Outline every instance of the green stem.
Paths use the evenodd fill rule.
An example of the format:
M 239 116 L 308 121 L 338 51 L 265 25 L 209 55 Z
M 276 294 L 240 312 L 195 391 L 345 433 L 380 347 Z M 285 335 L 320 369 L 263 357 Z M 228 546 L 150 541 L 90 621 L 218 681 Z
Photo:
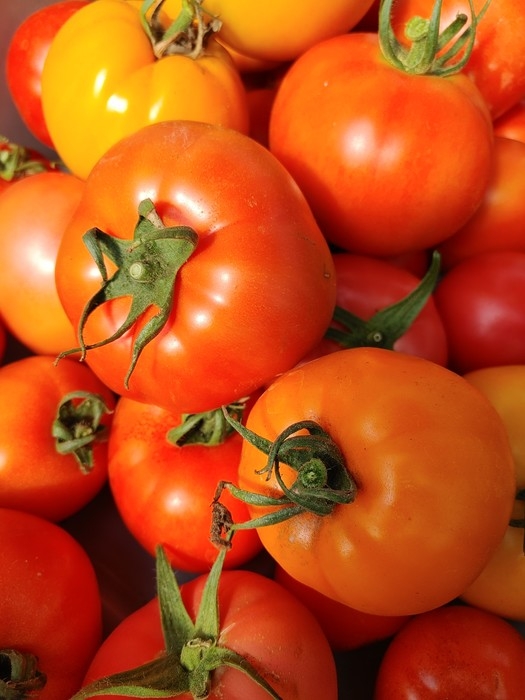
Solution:
M 144 0 L 140 10 L 140 16 L 142 25 L 151 42 L 155 57 L 159 59 L 166 55 L 183 55 L 195 59 L 202 55 L 208 36 L 220 29 L 221 23 L 216 17 L 207 15 L 209 19 L 205 20 L 202 8 L 202 0 L 182 0 L 181 11 L 175 20 L 166 28 L 162 24 L 159 15 L 165 0 Z
M 230 482 L 219 482 L 214 499 L 213 507 L 212 540 L 217 544 L 227 545 L 233 533 L 239 529 L 257 528 L 277 524 L 302 513 L 309 512 L 321 517 L 332 513 L 336 505 L 350 504 L 356 497 L 357 487 L 347 468 L 343 454 L 329 434 L 317 422 L 306 420 L 297 422 L 282 431 L 273 442 L 263 438 L 236 421 L 224 411 L 227 419 L 247 441 L 268 456 L 267 464 L 256 474 L 266 474 L 267 481 L 274 475 L 280 490 L 279 496 L 271 496 L 250 492 L 239 488 Z M 219 500 L 224 489 L 240 500 L 252 506 L 274 509 L 269 512 L 243 523 L 233 523 L 230 513 Z M 285 463 L 297 472 L 297 476 L 289 487 L 281 477 L 280 463 Z M 221 536 L 226 532 L 226 540 Z
M 38 669 L 38 660 L 34 655 L 27 653 L 22 653 L 14 649 L 1 649 L 0 654 L 0 699 L 5 700 L 25 700 L 37 696 L 46 684 L 46 676 Z
M 368 320 L 364 320 L 347 310 L 339 306 L 334 308 L 333 322 L 337 323 L 339 327 L 330 326 L 325 333 L 325 337 L 336 342 L 343 347 L 347 348 L 356 347 L 379 347 L 392 350 L 396 341 L 405 334 L 422 310 L 433 292 L 438 281 L 440 268 L 440 256 L 438 252 L 434 251 L 429 269 L 416 288 L 401 300 L 380 310 Z
M 188 445 L 216 446 L 225 442 L 228 437 L 236 432 L 226 419 L 223 410 L 219 408 L 214 410 L 195 414 L 184 414 L 181 423 L 168 431 L 166 438 L 171 444 L 181 447 Z M 226 411 L 240 421 L 246 406 L 247 399 L 243 399 L 228 406 Z
M 101 396 L 89 392 L 78 391 L 69 393 L 60 401 L 55 419 L 52 425 L 52 436 L 55 440 L 55 446 L 58 453 L 63 455 L 72 454 L 76 459 L 82 473 L 87 474 L 94 468 L 93 451 L 94 442 L 104 439 L 107 435 L 107 429 L 101 422 L 104 415 L 111 413 Z
M 87 351 L 114 342 L 139 321 L 148 309 L 154 308 L 158 311 L 146 322 L 133 343 L 130 365 L 123 383 L 128 388 L 130 378 L 142 351 L 161 331 L 169 319 L 173 307 L 175 282 L 179 270 L 192 254 L 198 244 L 198 234 L 188 226 L 165 227 L 150 198 L 139 203 L 139 217 L 132 240 L 116 238 L 94 227 L 84 234 L 83 239 L 101 274 L 102 286 L 87 303 L 81 315 L 78 328 L 79 346 L 61 353 L 58 360 L 73 353 L 81 352 L 81 359 L 85 358 Z M 127 318 L 111 336 L 91 344 L 86 344 L 84 337 L 85 324 L 92 313 L 107 301 L 123 297 L 131 297 L 131 305 Z M 117 268 L 112 277 L 108 278 L 104 256 L 108 257 Z
M 392 24 L 395 0 L 382 0 L 380 5 L 378 34 L 380 46 L 384 57 L 391 65 L 405 72 L 416 75 L 434 75 L 444 77 L 460 72 L 468 63 L 474 46 L 478 24 L 488 8 L 491 0 L 487 0 L 481 11 L 476 16 L 472 0 L 468 0 L 470 12 L 470 25 L 466 27 L 469 18 L 466 14 L 460 13 L 444 30 L 440 31 L 442 0 L 435 0 L 431 15 L 428 19 L 417 16 L 410 19 L 405 26 L 405 34 L 410 43 L 408 47 L 397 39 Z

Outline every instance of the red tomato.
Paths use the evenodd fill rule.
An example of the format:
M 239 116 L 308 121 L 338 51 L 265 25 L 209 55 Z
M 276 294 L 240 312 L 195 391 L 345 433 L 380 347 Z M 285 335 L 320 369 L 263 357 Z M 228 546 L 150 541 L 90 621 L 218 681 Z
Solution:
M 525 142 L 525 98 L 506 111 L 498 118 L 494 122 L 494 135 Z
M 188 444 L 177 445 L 167 433 L 181 426 L 181 418 L 161 408 L 122 397 L 118 402 L 111 430 L 109 446 L 109 482 L 117 508 L 125 524 L 132 534 L 152 556 L 157 546 L 161 542 L 173 567 L 186 571 L 201 572 L 208 571 L 217 554 L 216 547 L 210 542 L 211 506 L 218 482 L 222 479 L 236 479 L 243 439 L 234 431 L 224 441 L 214 445 Z M 234 567 L 243 564 L 255 556 L 262 546 L 255 531 L 245 531 L 234 543 L 226 558 L 225 566 Z M 231 498 L 228 504 L 240 519 L 246 519 L 249 514 L 245 505 Z M 214 421 L 207 429 L 217 433 L 217 425 Z
M 361 611 L 378 615 L 404 615 L 422 612 L 457 597 L 479 574 L 500 541 L 508 524 L 515 496 L 515 472 L 506 430 L 493 406 L 463 378 L 436 363 L 404 353 L 375 348 L 356 348 L 333 353 L 309 362 L 278 377 L 256 401 L 249 414 L 245 427 L 270 442 L 262 451 L 245 439 L 239 468 L 238 487 L 262 497 L 262 504 L 249 499 L 251 518 L 269 517 L 255 524 L 266 550 L 290 575 L 327 596 Z M 279 447 L 279 474 L 268 453 L 268 445 Z
M 118 143 L 94 168 L 86 183 L 84 197 L 63 238 L 57 258 L 56 275 L 58 294 L 71 321 L 84 335 L 87 362 L 108 386 L 132 399 L 160 405 L 177 414 L 211 410 L 249 395 L 276 375 L 294 365 L 322 337 L 333 312 L 336 285 L 331 252 L 303 196 L 285 168 L 263 146 L 239 132 L 204 123 L 175 121 L 150 125 Z M 102 272 L 81 238 L 89 229 L 101 244 L 128 250 L 108 287 L 103 284 Z M 165 239 L 128 248 L 137 222 L 139 202 L 149 197 L 157 206 L 159 219 L 149 223 L 149 237 L 159 237 L 158 227 L 186 227 L 172 240 L 173 229 L 165 228 Z M 81 316 L 92 297 L 104 302 L 85 317 Z M 110 343 L 108 338 L 125 330 L 124 321 L 131 310 L 130 330 Z M 156 284 L 158 264 L 164 267 L 161 287 Z M 119 278 L 134 289 L 119 288 Z M 128 265 L 137 278 L 126 275 Z M 101 249 L 100 261 L 110 248 Z M 132 308 L 127 294 L 135 296 Z M 131 353 L 141 351 L 137 362 Z
M 2 687 L 13 678 L 17 669 L 5 658 L 14 652 L 36 656 L 38 672 L 45 675 L 43 687 L 35 693 L 39 700 L 69 700 L 78 687 L 101 641 L 101 603 L 96 575 L 88 556 L 75 539 L 59 526 L 31 514 L 0 507 L 0 534 L 2 545 L 0 549 L 0 647 L 2 651 Z M 18 696 L 11 685 L 4 697 L 29 697 L 21 688 Z M 30 664 L 21 671 L 32 670 Z
M 346 347 L 367 346 L 388 348 L 426 358 L 442 365 L 447 365 L 448 355 L 446 332 L 432 297 L 432 289 L 424 288 L 429 297 L 415 292 L 421 280 L 408 271 L 388 261 L 367 256 L 336 252 L 333 256 L 337 281 L 336 312 L 334 322 L 325 337 L 309 356 L 319 355 Z M 412 294 L 417 294 L 416 298 L 401 311 L 397 304 Z
M 31 133 L 46 146 L 53 149 L 53 143 L 48 131 L 43 114 L 41 98 L 41 79 L 44 62 L 51 43 L 56 33 L 66 20 L 79 9 L 88 4 L 90 0 L 64 0 L 60 2 L 54 2 L 37 10 L 23 20 L 14 32 L 7 50 L 5 67 L 8 90 L 21 118 Z
M 0 313 L 12 334 L 33 352 L 40 354 L 56 354 L 75 343 L 75 331 L 60 302 L 55 283 L 55 262 L 64 231 L 77 207 L 83 192 L 84 183 L 69 173 L 57 171 L 36 174 L 14 183 L 0 195 L 0 217 L 4 224 L 0 231 L 0 246 L 2 251 L 4 266 L 0 281 Z
M 385 640 L 395 634 L 410 617 L 406 616 L 390 616 L 372 615 L 358 611 L 323 595 L 314 589 L 301 583 L 288 574 L 281 566 L 276 565 L 274 579 L 293 594 L 314 614 L 325 634 L 332 648 L 337 651 L 356 649 L 379 640 Z
M 482 252 L 500 250 L 512 250 L 525 252 L 525 239 L 523 235 L 523 224 L 525 220 L 525 143 L 496 135 L 494 145 L 494 163 L 492 177 L 480 207 L 464 226 L 439 246 L 444 270 L 449 269 L 462 260 Z
M 482 96 L 469 78 L 460 74 L 443 77 L 436 75 L 414 75 L 392 66 L 382 56 L 377 35 L 373 33 L 349 33 L 317 44 L 299 57 L 283 77 L 276 95 L 270 119 L 269 134 L 270 149 L 288 169 L 303 191 L 324 233 L 331 242 L 345 251 L 384 257 L 433 247 L 450 236 L 472 216 L 482 201 L 492 170 L 493 146 L 492 124 Z
M 49 520 L 59 521 L 77 512 L 99 492 L 107 478 L 107 441 L 114 403 L 113 395 L 96 377 L 88 367 L 69 359 L 55 366 L 54 357 L 32 355 L 6 364 L 0 368 L 0 463 L 0 507 L 15 508 L 33 513 Z M 86 392 L 91 395 L 88 402 L 81 404 L 83 396 L 67 399 L 72 392 Z
M 525 4 L 520 0 L 492 0 L 488 3 L 484 0 L 443 0 L 441 4 L 441 17 L 440 26 L 442 30 L 453 22 L 459 13 L 467 17 L 466 27 L 470 26 L 471 8 L 471 1 L 476 15 L 486 8 L 476 26 L 476 39 L 471 55 L 463 72 L 476 84 L 489 107 L 492 117 L 496 118 L 525 97 L 525 55 L 523 49 L 522 37 L 525 31 Z M 435 5 L 435 0 L 402 0 L 394 4 L 393 21 L 394 30 L 399 40 L 403 42 L 404 28 L 407 21 L 414 16 L 429 17 Z
M 334 660 L 328 643 L 313 615 L 291 594 L 275 582 L 257 573 L 237 570 L 224 572 L 220 579 L 218 600 L 220 619 L 220 630 L 217 643 L 245 656 L 268 681 L 283 700 L 337 700 L 337 684 Z M 159 604 L 156 598 L 125 619 L 104 642 L 94 659 L 86 676 L 86 683 L 113 673 L 133 668 L 159 656 L 166 647 L 159 616 Z M 212 672 L 208 700 L 268 700 L 269 695 L 244 674 L 232 667 L 224 666 Z M 182 599 L 193 621 L 203 592 L 205 577 L 201 576 L 181 587 Z M 187 692 L 175 696 L 185 700 L 192 700 L 195 696 Z M 107 699 L 109 695 L 100 696 Z
M 495 251 L 478 254 L 466 259 L 447 272 L 441 280 L 434 294 L 435 301 L 446 329 L 449 348 L 449 367 L 460 373 L 491 366 L 525 363 L 525 252 L 503 251 Z
M 505 620 L 487 612 L 462 605 L 456 605 L 437 609 L 415 617 L 400 630 L 389 645 L 380 666 L 374 696 L 375 700 L 441 700 L 448 698 L 467 700 L 517 700 L 522 697 L 525 684 L 525 642 L 518 632 Z

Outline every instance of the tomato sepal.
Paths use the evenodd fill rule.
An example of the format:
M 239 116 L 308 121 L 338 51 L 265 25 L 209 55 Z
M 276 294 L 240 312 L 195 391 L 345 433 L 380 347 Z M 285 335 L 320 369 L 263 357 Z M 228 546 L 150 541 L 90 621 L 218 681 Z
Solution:
M 166 438 L 171 444 L 181 447 L 188 445 L 201 445 L 211 447 L 224 443 L 227 438 L 236 432 L 225 416 L 223 409 L 219 408 L 214 410 L 191 414 L 184 414 L 181 423 L 168 431 Z M 237 420 L 241 420 L 246 406 L 247 398 L 231 404 L 226 408 L 227 412 Z
M 161 545 L 156 548 L 156 566 L 157 588 L 162 627 L 166 649 L 165 654 L 136 668 L 96 680 L 75 694 L 72 700 L 82 700 L 99 695 L 115 695 L 131 697 L 165 698 L 190 692 L 195 700 L 203 699 L 208 696 L 211 682 L 211 672 L 222 665 L 233 666 L 247 674 L 252 680 L 264 689 L 273 700 L 283 700 L 245 658 L 233 651 L 217 644 L 220 631 L 218 588 L 227 548 L 221 547 L 207 578 L 194 624 L 185 607 L 178 582 Z
M 37 657 L 29 653 L 23 653 L 15 649 L 2 649 L 0 652 L 0 665 L 2 669 L 8 669 L 8 673 L 0 678 L 0 696 L 5 700 L 23 700 L 30 697 L 35 693 L 43 689 L 46 683 L 47 679 L 45 674 L 39 670 Z

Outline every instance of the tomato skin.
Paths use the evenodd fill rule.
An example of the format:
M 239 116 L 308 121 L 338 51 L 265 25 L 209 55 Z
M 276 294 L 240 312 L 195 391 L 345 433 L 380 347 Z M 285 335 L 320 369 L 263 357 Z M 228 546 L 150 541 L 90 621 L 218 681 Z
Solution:
M 325 235 L 336 246 L 348 252 L 386 257 L 433 247 L 450 236 L 468 220 L 480 205 L 492 171 L 493 145 L 492 123 L 481 95 L 470 79 L 463 75 L 454 75 L 446 78 L 429 75 L 411 75 L 390 66 L 381 55 L 377 34 L 355 32 L 321 42 L 299 57 L 284 76 L 275 97 L 269 128 L 269 148 L 288 169 L 303 191 Z M 451 191 L 450 180 L 458 184 Z
M 477 25 L 476 39 L 471 55 L 463 71 L 477 86 L 489 108 L 492 118 L 495 119 L 525 97 L 525 59 L 521 37 L 525 29 L 525 7 L 520 0 L 492 0 Z M 433 0 L 404 0 L 395 4 L 393 15 L 393 27 L 399 40 L 403 42 L 403 29 L 406 22 L 414 16 L 430 17 L 433 6 Z M 469 0 L 443 0 L 441 7 L 441 15 L 440 28 L 443 29 L 454 21 L 458 14 L 464 14 L 470 18 L 471 14 Z M 484 0 L 473 0 L 472 4 L 477 14 L 486 6 Z
M 460 594 L 479 573 L 505 533 L 514 499 L 515 481 L 513 460 L 504 426 L 492 405 L 462 377 L 428 360 L 402 353 L 374 348 L 358 348 L 331 353 L 279 376 L 255 403 L 247 419 L 247 428 L 272 441 L 289 426 L 306 419 L 315 421 L 329 433 L 342 452 L 358 488 L 354 501 L 323 517 L 306 512 L 281 523 L 258 528 L 265 549 L 290 575 L 325 595 L 361 611 L 378 615 L 400 615 L 415 614 L 447 602 Z M 245 441 L 239 469 L 239 486 L 249 491 L 275 496 L 281 493 L 274 474 L 256 473 L 266 465 L 267 456 Z M 283 463 L 280 474 L 289 487 L 297 474 Z M 250 506 L 251 517 L 264 515 L 271 508 Z M 435 522 L 448 523 L 436 533 Z M 447 561 L 446 575 L 438 575 Z
M 235 480 L 243 440 L 237 432 L 228 437 L 224 443 L 214 446 L 189 445 L 178 447 L 167 440 L 167 432 L 181 423 L 181 418 L 161 408 L 122 397 L 118 401 L 110 434 L 108 463 L 109 483 L 117 508 L 128 529 L 153 557 L 157 544 L 162 543 L 172 566 L 178 569 L 200 573 L 208 571 L 216 558 L 218 549 L 210 542 L 211 506 L 217 485 L 221 479 Z M 247 531 L 239 534 L 225 558 L 225 566 L 231 568 L 244 564 L 261 550 L 261 543 L 255 531 Z M 247 519 L 248 512 L 244 504 L 231 498 L 228 504 L 240 519 Z
M 374 696 L 375 700 L 425 700 L 449 698 L 461 698 L 465 700 L 506 700 L 522 698 L 525 679 L 525 642 L 518 632 L 506 621 L 492 614 L 463 605 L 454 605 L 436 609 L 415 617 L 406 624 L 391 642 L 380 665 Z
M 229 45 L 241 53 L 261 59 L 281 62 L 294 60 L 306 50 L 320 41 L 332 36 L 343 34 L 352 29 L 365 14 L 374 0 L 332 0 L 329 5 L 320 5 L 313 0 L 293 0 L 284 4 L 278 0 L 252 0 L 249 7 L 241 0 L 204 0 L 203 6 L 206 11 L 221 18 L 223 23 L 219 33 Z M 180 5 L 179 0 L 175 0 L 175 5 Z
M 483 367 L 525 363 L 525 316 L 523 312 L 523 301 L 525 297 L 525 252 L 505 251 L 490 251 L 472 256 L 459 263 L 445 274 L 434 293 L 434 297 L 448 336 L 449 352 L 449 367 L 462 374 Z
M 0 649 L 12 648 L 36 655 L 39 660 L 38 668 L 47 675 L 46 685 L 38 694 L 39 700 L 68 700 L 78 689 L 89 664 L 101 642 L 101 605 L 97 579 L 90 559 L 75 539 L 59 526 L 34 515 L 17 510 L 0 508 L 0 528 L 2 544 L 0 552 L 0 613 L 2 621 L 0 633 Z
M 58 153 L 70 171 L 84 180 L 94 165 L 110 147 L 122 138 L 149 124 L 175 119 L 189 119 L 214 123 L 247 132 L 249 127 L 245 91 L 239 74 L 226 50 L 211 37 L 203 54 L 196 59 L 182 55 L 164 56 L 158 60 L 154 56 L 152 45 L 142 26 L 138 6 L 123 0 L 98 0 L 79 10 L 58 31 L 49 49 L 42 76 L 42 103 L 47 126 Z M 77 138 L 81 129 L 82 139 Z
M 284 700 L 317 700 L 321 697 L 327 700 L 337 700 L 337 686 L 335 664 L 329 645 L 316 620 L 298 600 L 274 581 L 254 572 L 237 570 L 223 572 L 219 586 L 219 604 L 221 627 L 218 644 L 228 647 L 247 657 Z M 133 667 L 153 658 L 165 648 L 161 632 L 158 603 L 156 598 L 126 618 L 102 644 L 87 673 L 85 683 L 112 673 Z M 269 696 L 241 672 L 230 667 L 223 667 L 213 672 L 209 700 L 224 698 L 231 700 L 265 700 Z M 205 577 L 201 576 L 183 585 L 181 591 L 186 608 L 194 620 L 201 595 Z M 192 700 L 192 696 L 185 693 L 179 696 L 183 700 Z
M 281 566 L 275 565 L 274 579 L 299 599 L 315 616 L 323 630 L 332 648 L 336 651 L 348 651 L 360 648 L 376 641 L 388 639 L 401 629 L 410 616 L 390 616 L 370 615 L 353 609 L 323 595 L 314 589 L 304 585 L 291 577 Z
M 92 171 L 79 207 L 65 233 L 57 258 L 56 277 L 58 294 L 73 325 L 77 327 L 84 305 L 100 286 L 100 274 L 80 237 L 93 225 L 120 238 L 131 238 L 137 219 L 137 207 L 145 192 L 152 198 L 165 225 L 190 225 L 200 237 L 197 248 L 177 274 L 175 305 L 164 329 L 142 352 L 126 390 L 123 382 L 130 363 L 131 332 L 115 342 L 88 351 L 85 359 L 102 380 L 117 393 L 139 401 L 157 404 L 175 413 L 199 413 L 238 400 L 250 394 L 279 373 L 294 365 L 322 336 L 331 319 L 335 300 L 335 278 L 331 253 L 302 194 L 285 169 L 264 147 L 239 132 L 203 123 L 178 121 L 151 125 L 116 145 Z M 103 305 L 91 315 L 84 330 L 87 343 L 109 337 L 124 320 L 130 301 L 118 298 Z M 142 321 L 131 330 L 138 334 Z
M 88 4 L 89 0 L 63 0 L 40 8 L 25 18 L 13 34 L 6 53 L 5 66 L 7 85 L 12 99 L 24 123 L 33 136 L 52 150 L 53 144 L 44 119 L 41 97 L 41 79 L 43 67 L 51 42 L 58 30 L 74 12 Z
M 509 526 L 499 546 L 479 576 L 461 596 L 464 601 L 509 619 L 525 622 L 525 603 L 523 595 L 525 580 L 524 527 Z M 517 491 L 525 489 L 525 437 L 522 427 L 525 404 L 525 364 L 483 368 L 465 374 L 464 378 L 481 391 L 491 402 L 504 422 L 510 442 L 516 471 Z M 523 500 L 516 499 L 513 517 L 522 521 L 525 516 L 525 506 Z
M 525 218 L 525 143 L 496 135 L 494 143 L 494 163 L 492 176 L 481 206 L 463 227 L 439 246 L 443 270 L 449 269 L 466 258 L 486 251 L 503 250 L 513 250 L 525 252 L 525 244 L 523 236 L 523 222 Z
M 15 337 L 36 354 L 57 354 L 65 347 L 76 343 L 75 332 L 62 306 L 57 293 L 55 281 L 55 262 L 64 231 L 77 207 L 83 192 L 84 183 L 69 173 L 56 171 L 36 174 L 13 183 L 0 197 L 0 216 L 4 224 L 0 231 L 0 242 L 5 267 L 0 278 L 0 312 L 6 325 Z
M 496 118 L 494 121 L 494 131 L 495 135 L 523 142 L 525 139 L 525 98 Z
M 349 311 L 364 320 L 369 320 L 376 312 L 399 301 L 415 289 L 420 281 L 415 275 L 389 261 L 368 256 L 346 253 L 333 253 L 337 284 L 336 305 Z M 425 305 L 408 330 L 395 341 L 393 349 L 397 351 L 420 356 L 445 366 L 448 360 L 448 353 L 446 332 L 431 295 Z M 309 356 L 319 355 L 341 349 L 341 345 L 332 340 L 324 339 Z
M 109 410 L 114 408 L 113 395 L 95 376 L 88 367 L 73 359 L 65 359 L 55 366 L 53 356 L 32 355 L 4 364 L 0 369 L 0 411 L 2 418 L 0 425 L 0 508 L 14 508 L 32 513 L 46 519 L 57 522 L 75 513 L 88 503 L 101 489 L 107 479 L 107 442 L 97 439 L 93 445 L 94 468 L 87 474 L 82 474 L 73 454 L 61 455 L 56 450 L 51 428 L 61 400 L 69 393 L 75 391 L 87 391 L 102 396 Z M 109 429 L 111 422 L 111 413 L 102 418 L 102 425 Z

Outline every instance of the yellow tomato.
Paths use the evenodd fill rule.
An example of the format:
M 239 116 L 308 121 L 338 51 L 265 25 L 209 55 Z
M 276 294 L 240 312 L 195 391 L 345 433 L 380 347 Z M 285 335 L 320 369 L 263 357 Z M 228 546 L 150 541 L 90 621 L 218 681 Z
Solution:
M 202 0 L 203 9 L 220 20 L 222 24 L 219 34 L 230 47 L 245 56 L 250 56 L 267 61 L 280 62 L 293 60 L 308 48 L 319 41 L 349 31 L 364 17 L 373 4 L 373 0 L 330 0 L 324 3 L 316 0 L 228 0 Z M 163 5 L 163 10 L 172 16 L 177 14 L 181 5 L 181 0 L 167 0 Z
M 141 24 L 140 3 L 121 0 L 97 0 L 80 9 L 59 30 L 49 49 L 42 75 L 42 101 L 47 127 L 59 156 L 74 174 L 85 179 L 98 159 L 117 141 L 151 123 L 176 119 L 187 119 L 218 124 L 247 133 L 249 126 L 246 92 L 238 71 L 228 52 L 209 34 L 200 53 L 195 57 L 183 53 L 165 54 L 157 59 L 152 42 Z
M 506 366 L 485 368 L 467 373 L 464 377 L 485 395 L 493 405 L 503 420 L 509 439 L 516 471 L 517 490 L 520 498 L 516 500 L 513 515 L 514 524 L 509 526 L 499 546 L 480 575 L 462 595 L 463 601 L 510 619 L 525 621 L 525 529 L 522 525 L 525 519 L 525 432 L 523 428 L 525 409 L 525 365 Z

